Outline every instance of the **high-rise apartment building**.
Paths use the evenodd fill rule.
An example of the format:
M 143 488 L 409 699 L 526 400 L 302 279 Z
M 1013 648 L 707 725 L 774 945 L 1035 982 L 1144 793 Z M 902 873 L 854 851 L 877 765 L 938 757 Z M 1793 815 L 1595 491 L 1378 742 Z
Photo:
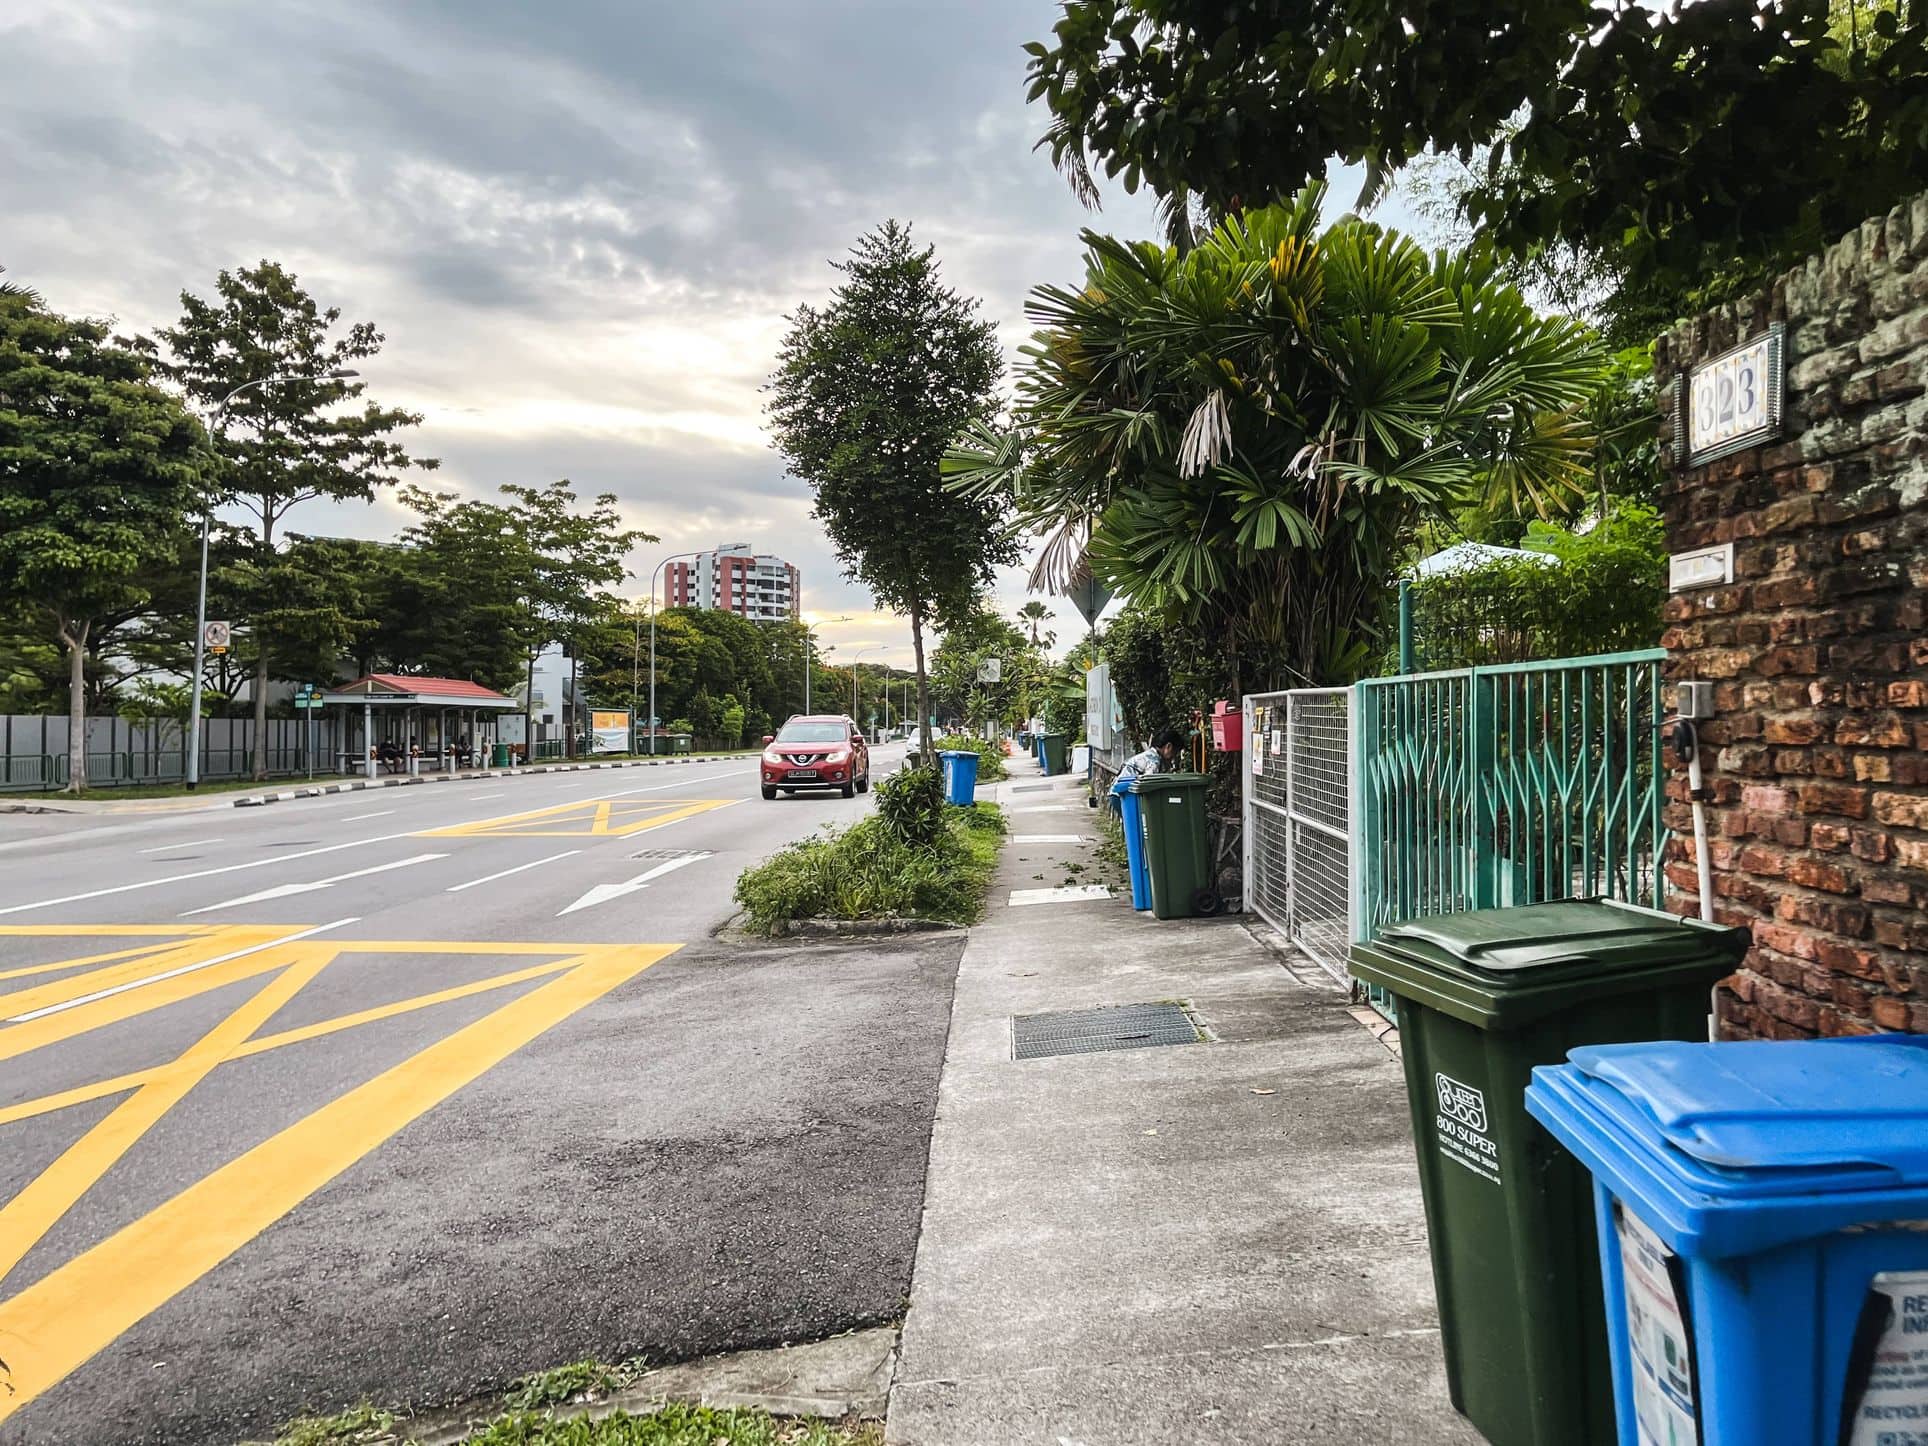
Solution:
M 800 570 L 777 556 L 755 554 L 747 548 L 713 550 L 690 561 L 670 562 L 665 569 L 665 606 L 729 610 L 753 621 L 786 621 L 800 618 Z

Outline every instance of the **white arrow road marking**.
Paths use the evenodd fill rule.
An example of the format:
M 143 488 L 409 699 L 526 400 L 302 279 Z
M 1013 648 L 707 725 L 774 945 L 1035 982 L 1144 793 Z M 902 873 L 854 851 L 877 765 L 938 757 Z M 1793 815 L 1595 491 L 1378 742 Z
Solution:
M 208 968 L 359 922 L 357 917 L 348 917 L 310 928 L 300 932 L 240 949 L 217 957 L 184 965 L 145 977 L 129 981 L 82 996 L 9 1018 L 4 1023 L 21 1024 L 108 998 L 144 986 Z
M 632 879 L 620 883 L 596 885 L 577 900 L 559 912 L 558 917 L 617 898 L 642 889 L 651 881 L 680 868 L 703 860 L 711 856 L 707 851 L 664 862 Z
M 280 885 L 249 895 L 182 913 L 182 917 L 321 890 L 347 880 L 391 871 L 447 857 L 445 853 L 425 853 L 391 863 L 374 866 L 318 881 Z

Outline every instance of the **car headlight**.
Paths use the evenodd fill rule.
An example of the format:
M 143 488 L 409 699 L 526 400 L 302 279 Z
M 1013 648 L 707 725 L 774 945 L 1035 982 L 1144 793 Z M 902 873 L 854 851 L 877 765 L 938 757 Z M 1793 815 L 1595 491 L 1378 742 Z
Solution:
M 781 761 L 780 755 L 773 750 L 764 752 L 762 756 L 762 761 L 767 764 L 779 764 Z

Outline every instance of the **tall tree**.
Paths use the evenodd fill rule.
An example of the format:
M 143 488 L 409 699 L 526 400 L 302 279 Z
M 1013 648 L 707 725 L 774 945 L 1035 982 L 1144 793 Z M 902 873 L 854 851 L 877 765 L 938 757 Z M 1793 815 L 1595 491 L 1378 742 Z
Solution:
M 0 293 L 0 605 L 31 610 L 68 655 L 69 792 L 86 786 L 86 665 L 93 631 L 102 618 L 144 603 L 154 578 L 176 554 L 187 515 L 198 507 L 207 455 L 204 433 L 175 398 L 154 383 L 148 359 L 112 339 L 105 324 L 63 318 L 40 307 L 29 294 Z
M 1055 638 L 1055 633 L 1041 626 L 1051 617 L 1050 609 L 1041 601 L 1032 598 L 1018 610 L 1018 616 L 1028 628 L 1032 647 L 1048 647 Z
M 601 610 L 600 593 L 621 583 L 628 574 L 626 557 L 635 546 L 659 540 L 643 530 L 624 528 L 614 494 L 598 494 L 586 510 L 579 509 L 577 495 L 566 478 L 540 487 L 506 485 L 500 489 L 510 500 L 507 515 L 527 566 L 525 601 L 530 622 L 531 669 L 535 653 L 552 642 L 576 646 L 583 630 L 593 624 Z M 565 735 L 572 757 L 576 732 L 572 715 Z M 525 721 L 532 706 L 532 696 L 525 705 Z M 576 709 L 580 702 L 570 699 L 567 708 Z
M 930 714 L 924 631 L 965 616 L 999 565 L 1016 561 L 1019 549 L 991 499 L 946 490 L 939 472 L 946 447 L 964 427 L 991 417 L 1002 363 L 993 325 L 979 316 L 979 303 L 943 285 L 933 248 L 915 246 L 908 227 L 892 221 L 858 241 L 847 261 L 832 263 L 844 278 L 825 308 L 799 307 L 793 316 L 769 390 L 771 430 L 791 472 L 813 487 L 816 516 L 823 524 L 849 576 L 866 584 L 879 604 L 909 617 L 912 628 L 921 725 L 927 733 Z
M 370 322 L 355 323 L 338 332 L 339 308 L 320 308 L 291 272 L 267 260 L 256 267 L 220 272 L 211 302 L 183 291 L 181 322 L 159 333 L 168 350 L 167 374 L 210 415 L 230 397 L 216 442 L 224 463 L 223 499 L 247 513 L 253 535 L 256 610 L 265 614 L 296 580 L 279 577 L 281 525 L 291 509 L 309 500 L 372 500 L 377 487 L 394 482 L 410 468 L 433 469 L 436 460 L 410 456 L 398 435 L 421 421 L 420 414 L 364 401 L 364 382 L 330 377 L 378 354 L 385 338 Z M 266 778 L 266 696 L 274 668 L 273 631 L 294 621 L 285 616 L 263 622 L 255 640 L 253 775 Z M 359 411 L 342 406 L 360 400 Z

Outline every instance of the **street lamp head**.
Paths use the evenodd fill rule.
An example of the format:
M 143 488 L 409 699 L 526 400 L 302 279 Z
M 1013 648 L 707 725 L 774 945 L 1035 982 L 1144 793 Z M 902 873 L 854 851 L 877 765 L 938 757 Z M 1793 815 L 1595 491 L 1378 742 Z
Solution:
M 332 370 L 325 374 L 325 379 L 350 379 L 357 378 L 361 375 L 358 370 L 345 368 Z

